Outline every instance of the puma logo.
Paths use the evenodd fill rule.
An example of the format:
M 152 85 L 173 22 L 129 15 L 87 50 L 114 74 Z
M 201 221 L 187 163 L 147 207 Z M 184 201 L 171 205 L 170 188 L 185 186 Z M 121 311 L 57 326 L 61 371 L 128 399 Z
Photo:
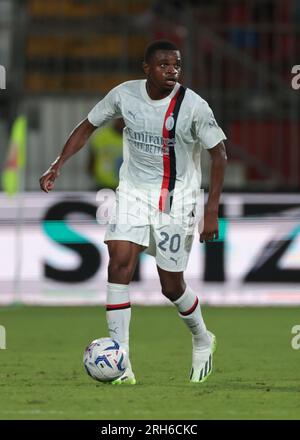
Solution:
M 117 331 L 118 327 L 114 327 L 116 328 L 108 328 L 108 329 L 111 335 L 112 332 L 113 333 L 117 334 Z
M 170 256 L 170 260 L 173 260 L 176 264 L 177 266 L 177 260 L 175 258 L 171 257 Z
M 136 119 L 136 115 L 137 113 L 134 114 L 133 112 L 129 111 L 128 110 L 128 115 L 133 117 L 134 121 Z
M 214 127 L 218 127 L 218 125 L 214 118 L 211 118 L 210 122 L 208 123 L 209 127 L 213 128 Z

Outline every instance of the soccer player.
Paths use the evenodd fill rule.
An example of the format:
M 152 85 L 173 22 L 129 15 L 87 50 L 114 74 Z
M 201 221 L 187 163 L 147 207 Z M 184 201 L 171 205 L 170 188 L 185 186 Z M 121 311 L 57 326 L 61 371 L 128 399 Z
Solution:
M 155 257 L 163 294 L 174 304 L 191 333 L 192 339 L 192 364 L 189 381 L 199 383 L 205 381 L 212 371 L 212 359 L 216 344 L 215 335 L 208 331 L 202 316 L 199 300 L 197 295 L 183 279 L 193 239 L 194 229 L 199 221 L 199 206 L 201 178 L 200 153 L 204 147 L 211 155 L 209 195 L 203 212 L 203 228 L 200 232 L 200 243 L 218 239 L 218 210 L 227 159 L 223 141 L 226 137 L 218 125 L 208 104 L 197 94 L 179 83 L 181 71 L 181 53 L 172 42 L 161 40 L 152 43 L 146 48 L 143 65 L 146 79 L 125 82 L 112 89 L 90 112 L 84 120 L 71 133 L 60 155 L 40 179 L 40 188 L 46 192 L 52 190 L 64 162 L 83 147 L 95 129 L 102 126 L 110 119 L 122 117 L 125 123 L 123 138 L 124 161 L 121 168 L 115 210 L 109 222 L 105 237 L 109 255 L 107 294 L 107 319 L 110 336 L 121 343 L 129 353 L 129 329 L 131 314 L 129 287 L 140 253 L 144 250 Z M 137 383 L 129 360 L 127 371 L 115 383 Z

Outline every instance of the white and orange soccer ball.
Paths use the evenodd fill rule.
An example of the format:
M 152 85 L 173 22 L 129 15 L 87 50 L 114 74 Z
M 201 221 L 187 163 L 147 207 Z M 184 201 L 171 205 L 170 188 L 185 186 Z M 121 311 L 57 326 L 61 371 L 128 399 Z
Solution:
M 117 341 L 108 337 L 102 337 L 104 338 L 95 339 L 86 347 L 83 358 L 84 367 L 89 376 L 98 381 L 103 382 L 109 382 L 119 378 L 126 370 L 127 362 L 127 354 Z

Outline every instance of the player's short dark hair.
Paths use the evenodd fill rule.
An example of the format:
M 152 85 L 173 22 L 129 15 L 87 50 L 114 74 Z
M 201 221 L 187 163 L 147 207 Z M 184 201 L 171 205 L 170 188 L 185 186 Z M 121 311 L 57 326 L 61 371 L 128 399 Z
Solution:
M 173 42 L 166 40 L 156 40 L 149 44 L 146 48 L 144 55 L 144 60 L 147 64 L 151 59 L 151 58 L 156 51 L 161 50 L 175 50 L 175 51 L 179 50 L 177 46 Z

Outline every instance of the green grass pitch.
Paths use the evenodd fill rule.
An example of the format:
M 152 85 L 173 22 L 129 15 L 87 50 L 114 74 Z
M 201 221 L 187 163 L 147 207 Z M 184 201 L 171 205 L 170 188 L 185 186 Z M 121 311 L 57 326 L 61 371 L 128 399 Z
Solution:
M 107 336 L 104 306 L 63 308 L 47 307 L 9 307 L 0 309 L 0 325 L 5 326 L 7 335 L 7 348 L 0 350 L 0 419 L 79 419 L 118 420 L 243 419 L 300 419 L 300 350 L 291 349 L 292 326 L 300 323 L 299 311 L 295 308 L 225 308 L 203 307 L 203 314 L 209 328 L 217 334 L 218 348 L 214 358 L 214 371 L 205 384 L 191 384 L 188 380 L 191 356 L 191 339 L 188 331 L 172 307 L 143 307 L 133 306 L 131 328 L 131 358 L 137 380 L 137 386 L 114 386 L 97 383 L 85 373 L 82 363 L 83 349 L 93 338 Z

